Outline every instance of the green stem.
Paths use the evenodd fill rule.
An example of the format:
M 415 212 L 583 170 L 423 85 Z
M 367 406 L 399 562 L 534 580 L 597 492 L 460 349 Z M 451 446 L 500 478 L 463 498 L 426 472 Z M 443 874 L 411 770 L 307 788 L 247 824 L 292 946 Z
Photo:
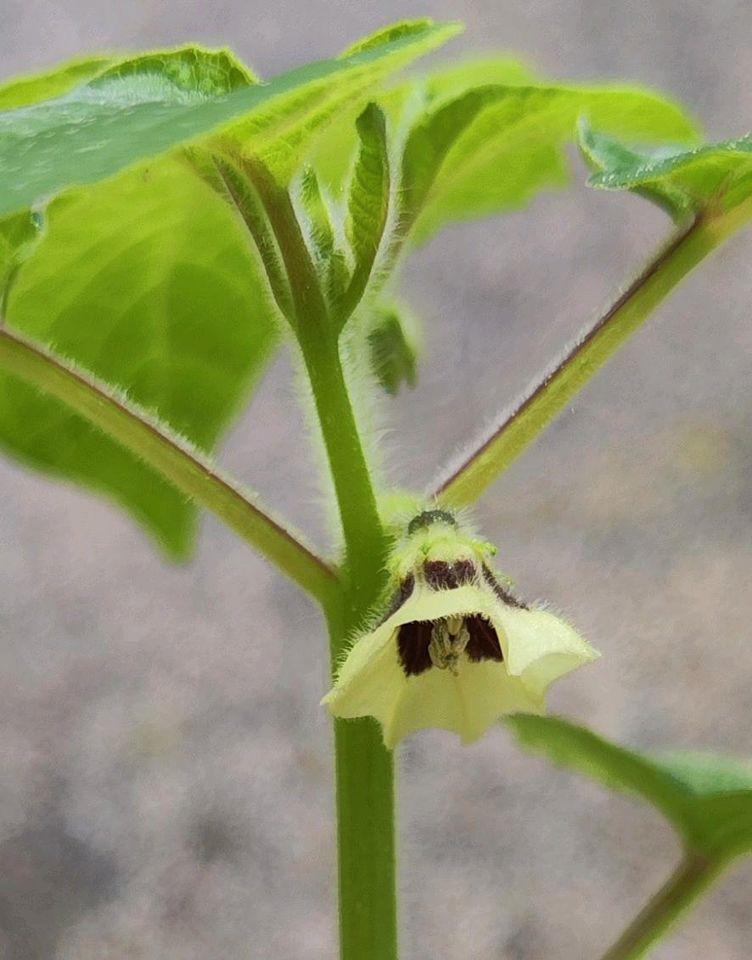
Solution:
M 311 387 L 331 472 L 342 526 L 345 550 L 341 590 L 323 606 L 329 623 L 332 672 L 336 669 L 348 639 L 358 629 L 384 589 L 387 541 L 378 510 L 372 480 L 348 390 L 339 350 L 337 330 L 329 315 L 321 284 L 288 193 L 260 164 L 247 161 L 243 169 L 261 199 L 287 274 L 293 305 L 290 321 L 298 340 Z M 378 727 L 370 718 L 347 722 L 335 721 L 336 788 L 339 872 L 340 951 L 342 960 L 397 960 L 395 853 L 394 848 L 394 778 L 392 757 L 383 744 Z
M 723 862 L 698 854 L 688 853 L 674 873 L 603 956 L 600 960 L 638 960 L 656 942 L 713 882 L 723 868 Z
M 497 477 L 509 467 L 618 349 L 645 321 L 656 307 L 691 270 L 748 219 L 752 211 L 740 206 L 731 213 L 714 217 L 701 215 L 664 248 L 598 322 L 584 334 L 562 360 L 542 378 L 502 420 L 487 439 L 462 462 L 434 493 L 442 502 L 459 507 L 472 504 Z
M 354 629 L 379 596 L 384 586 L 384 570 L 387 552 L 387 542 L 379 514 L 369 469 L 349 396 L 338 348 L 333 335 L 303 325 L 299 338 L 332 475 L 342 525 L 345 548 L 343 575 L 347 581 L 349 610 L 345 629 Z
M 0 368 L 59 400 L 137 456 L 182 492 L 215 514 L 244 539 L 322 604 L 330 603 L 337 590 L 337 578 L 333 569 L 282 526 L 257 507 L 245 492 L 224 476 L 194 448 L 177 436 L 164 424 L 111 387 L 77 366 L 4 326 L 0 326 Z
M 396 874 L 394 828 L 394 773 L 391 753 L 385 749 L 378 726 L 371 718 L 351 721 L 335 720 L 336 789 L 339 883 L 340 950 L 341 960 L 397 960 Z M 307 336 L 304 324 L 298 331 L 334 483 L 345 543 L 342 604 L 327 608 L 330 629 L 332 670 L 339 662 L 347 639 L 360 625 L 384 588 L 387 543 L 377 507 L 371 478 L 351 403 L 336 342 L 315 332 Z
M 338 836 L 340 957 L 344 960 L 398 960 L 395 837 L 394 772 L 392 754 L 384 747 L 380 729 L 375 721 L 369 718 L 350 721 L 335 720 L 336 792 Z

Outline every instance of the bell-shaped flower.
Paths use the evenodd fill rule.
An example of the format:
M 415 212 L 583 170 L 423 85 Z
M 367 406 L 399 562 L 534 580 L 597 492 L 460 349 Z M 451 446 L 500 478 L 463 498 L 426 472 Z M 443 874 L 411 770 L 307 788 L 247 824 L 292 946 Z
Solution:
M 391 558 L 391 600 L 386 611 L 350 647 L 341 664 L 334 685 L 323 701 L 334 716 L 345 718 L 373 716 L 381 723 L 386 745 L 391 749 L 404 737 L 420 728 L 437 727 L 457 732 L 465 744 L 476 740 L 501 716 L 515 712 L 543 713 L 547 688 L 555 680 L 599 656 L 568 623 L 544 609 L 529 607 L 514 597 L 488 563 L 495 548 L 464 535 L 453 516 L 442 510 L 426 510 L 411 521 L 406 536 Z

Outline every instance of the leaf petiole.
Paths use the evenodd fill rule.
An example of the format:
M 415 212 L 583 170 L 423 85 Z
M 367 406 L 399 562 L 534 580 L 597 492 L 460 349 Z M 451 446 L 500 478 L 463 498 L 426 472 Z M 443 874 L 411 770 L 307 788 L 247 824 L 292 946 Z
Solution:
M 601 960 L 638 960 L 692 905 L 712 883 L 725 866 L 725 860 L 712 858 L 696 853 L 688 852 L 673 874 L 602 957 Z
M 215 514 L 322 605 L 330 603 L 339 586 L 335 570 L 282 525 L 262 511 L 235 482 L 221 473 L 207 458 L 153 415 L 132 402 L 122 393 L 44 347 L 31 341 L 0 323 L 0 368 L 56 398 L 139 457 L 181 491 Z
M 645 322 L 652 312 L 690 271 L 752 217 L 752 201 L 748 201 L 725 214 L 700 214 L 664 247 L 605 314 L 581 336 L 560 362 L 545 373 L 513 407 L 487 437 L 434 489 L 433 494 L 443 502 L 456 507 L 471 505 L 508 468 L 637 329 Z

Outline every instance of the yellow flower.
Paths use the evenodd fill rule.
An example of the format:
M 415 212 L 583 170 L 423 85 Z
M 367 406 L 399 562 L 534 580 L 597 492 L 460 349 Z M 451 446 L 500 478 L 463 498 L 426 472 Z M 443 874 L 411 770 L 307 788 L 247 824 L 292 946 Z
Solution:
M 323 701 L 333 715 L 344 719 L 372 715 L 382 724 L 385 743 L 391 749 L 404 737 L 420 728 L 437 727 L 457 732 L 465 744 L 478 739 L 500 716 L 517 711 L 542 713 L 547 689 L 553 681 L 599 656 L 565 621 L 542 609 L 531 608 L 515 598 L 488 565 L 494 548 L 463 534 L 452 515 L 442 510 L 426 510 L 411 521 L 405 537 L 391 558 L 391 604 L 364 635 L 354 640 L 341 665 L 334 685 Z

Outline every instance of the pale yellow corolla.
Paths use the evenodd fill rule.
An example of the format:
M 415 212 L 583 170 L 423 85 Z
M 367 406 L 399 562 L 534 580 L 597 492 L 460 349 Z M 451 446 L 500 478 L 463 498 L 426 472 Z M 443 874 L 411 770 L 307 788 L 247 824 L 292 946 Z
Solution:
M 514 597 L 489 565 L 493 548 L 464 534 L 451 514 L 442 510 L 426 510 L 413 519 L 391 559 L 391 602 L 369 630 L 353 641 L 341 664 L 333 688 L 322 701 L 334 716 L 345 718 L 373 716 L 382 724 L 385 744 L 391 749 L 404 737 L 421 728 L 436 727 L 456 732 L 464 744 L 476 740 L 501 716 L 515 712 L 543 713 L 547 688 L 555 680 L 599 655 L 567 622 L 544 609 L 529 607 Z

